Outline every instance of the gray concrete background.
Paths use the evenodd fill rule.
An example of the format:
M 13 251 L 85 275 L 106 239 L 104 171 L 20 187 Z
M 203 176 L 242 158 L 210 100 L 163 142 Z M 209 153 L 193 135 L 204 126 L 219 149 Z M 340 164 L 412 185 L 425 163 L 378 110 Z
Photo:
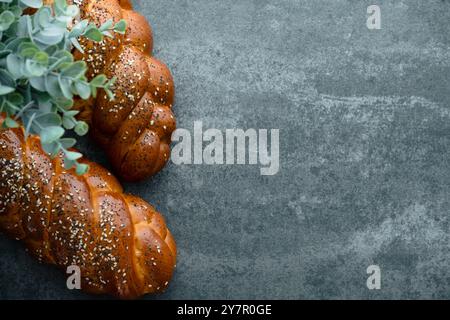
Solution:
M 139 0 L 135 7 L 150 20 L 154 30 L 156 55 L 169 65 L 175 77 L 177 92 L 176 113 L 179 127 L 192 129 L 194 120 L 202 120 L 205 127 L 226 128 L 281 128 L 281 170 L 277 176 L 261 177 L 257 166 L 169 166 L 157 176 L 146 182 L 126 186 L 127 191 L 141 196 L 156 206 L 165 216 L 179 246 L 178 268 L 168 291 L 156 299 L 250 298 L 449 298 L 450 292 L 450 208 L 450 1 L 262 0 Z M 92 298 L 83 293 L 66 291 L 64 274 L 51 267 L 39 265 L 23 251 L 21 245 L 1 237 L 0 242 L 0 298 Z M 366 27 L 366 7 L 373 3 L 381 5 L 382 31 L 369 31 Z M 382 291 L 369 291 L 366 287 L 366 267 L 377 263 L 382 269 Z M 80 148 L 91 158 L 107 165 L 99 150 L 84 139 Z

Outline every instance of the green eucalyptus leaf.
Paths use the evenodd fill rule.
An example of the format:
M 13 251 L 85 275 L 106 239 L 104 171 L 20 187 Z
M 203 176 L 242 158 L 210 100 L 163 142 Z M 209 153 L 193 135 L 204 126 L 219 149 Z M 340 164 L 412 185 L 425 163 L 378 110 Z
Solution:
M 65 0 L 56 0 L 54 1 L 55 9 L 59 10 L 64 11 L 68 5 L 67 6 L 67 1 Z
M 82 163 L 77 163 L 76 166 L 76 174 L 81 175 L 82 175 L 88 172 L 89 168 L 90 167 L 86 164 Z
M 93 27 L 87 29 L 84 33 L 83 35 L 87 38 L 96 42 L 99 42 L 103 40 L 103 36 L 101 32 L 94 26 L 91 26 Z
M 5 42 L 6 46 L 3 48 L 11 51 L 14 52 L 18 51 L 19 46 L 23 43 L 28 42 L 30 42 L 30 39 L 25 37 L 15 37 L 17 38 L 12 38 Z
M 8 72 L 12 75 L 14 79 L 18 79 L 22 77 L 23 62 L 24 61 L 17 56 L 18 55 L 10 54 L 7 58 L 6 60 Z
M 59 107 L 65 110 L 67 110 L 64 112 L 68 112 L 66 111 L 69 110 L 73 107 L 74 103 L 73 99 L 69 99 L 61 98 L 55 101 L 55 102 L 58 106 Z
M 20 52 L 20 56 L 24 58 L 31 58 L 37 53 L 39 49 L 38 48 L 26 47 L 28 48 L 23 48 Z
M 28 7 L 29 7 L 37 9 L 43 6 L 43 1 L 41 0 L 21 0 L 19 1 Z
M 0 85 L 0 96 L 6 95 L 15 91 L 16 90 L 15 88 L 6 86 Z
M 84 53 L 84 51 L 79 42 L 77 39 L 78 38 L 71 38 L 70 40 L 72 44 L 79 52 Z
M 33 39 L 33 29 L 31 19 L 32 18 L 28 15 L 23 15 L 19 18 L 17 28 L 17 34 L 18 38 L 25 38 L 28 42 L 28 39 Z
M 0 50 L 0 59 L 2 59 L 9 55 L 11 52 L 11 50 L 5 49 L 4 50 Z
M 17 92 L 13 92 L 13 93 L 8 94 L 7 98 L 9 102 L 17 106 L 24 104 L 24 98 L 21 94 Z
M 16 83 L 13 77 L 8 71 L 4 69 L 0 69 L 0 83 L 5 86 L 14 87 L 16 86 Z
M 80 26 L 80 24 L 76 24 L 72 29 L 69 34 L 69 38 L 77 38 L 81 36 L 84 31 L 85 30 L 78 26 Z
M 18 128 L 19 126 L 19 125 L 16 121 L 9 117 L 7 117 L 4 122 L 5 126 L 8 128 Z
M 36 117 L 37 122 L 38 120 L 40 124 L 40 125 L 45 127 L 56 126 L 56 127 L 61 126 L 62 122 L 61 116 L 60 116 L 56 113 L 47 113 Z
M 50 144 L 57 141 L 59 139 L 64 135 L 64 130 L 62 127 L 56 126 L 48 126 L 50 127 L 43 128 L 40 133 L 41 140 L 42 144 Z
M 68 170 L 74 167 L 75 165 L 76 167 L 76 161 L 67 159 L 66 157 L 64 160 L 64 167 L 67 171 Z
M 60 149 L 60 144 L 54 142 L 46 144 L 42 142 L 42 138 L 41 140 L 41 145 L 44 151 L 52 157 L 54 157 L 59 153 Z
M 42 92 L 46 91 L 45 81 L 45 77 L 43 76 L 39 77 L 31 77 L 29 80 L 29 82 L 33 88 L 39 91 L 43 91 Z
M 63 77 L 61 73 L 58 78 L 60 88 L 65 98 L 70 99 L 74 98 L 71 90 L 71 81 L 66 78 Z
M 47 75 L 47 76 L 45 79 L 45 86 L 46 90 L 51 96 L 55 98 L 59 98 L 63 96 L 59 83 L 58 76 L 52 75 Z
M 69 37 L 76 37 L 74 38 L 81 36 L 87 27 L 89 22 L 88 20 L 83 20 L 74 25 L 74 26 L 70 32 L 69 35 Z
M 111 19 L 109 19 L 98 28 L 101 32 L 109 30 L 113 25 L 113 20 Z
M 80 159 L 82 156 L 82 154 L 78 152 L 72 151 L 66 151 L 65 154 L 66 159 L 73 161 Z
M 29 58 L 33 57 L 35 53 L 39 51 L 39 49 L 37 45 L 30 41 L 24 41 L 17 45 L 17 50 L 19 53 L 19 55 L 25 58 Z
M 102 74 L 101 74 L 99 75 L 98 75 L 94 78 L 91 80 L 90 84 L 95 87 L 102 87 L 106 82 L 108 80 L 106 76 Z
M 56 15 L 55 17 L 55 21 L 60 24 L 63 25 L 68 25 L 72 22 L 73 18 L 73 17 L 63 14 L 61 15 Z
M 29 77 L 39 77 L 43 75 L 46 71 L 46 67 L 32 60 L 27 59 L 25 63 L 25 69 Z
M 64 116 L 67 117 L 73 117 L 77 115 L 78 113 L 79 115 L 79 111 L 77 110 L 71 110 L 64 112 Z
M 40 112 L 44 113 L 55 112 L 54 110 L 54 106 L 49 98 L 47 100 L 44 94 L 40 94 L 38 97 L 38 104 Z
M 105 36 L 110 38 L 114 38 L 113 34 L 111 32 L 107 31 L 103 31 L 102 34 Z
M 66 77 L 71 77 L 69 78 L 77 79 L 84 75 L 87 69 L 86 63 L 83 61 L 76 61 L 61 70 L 61 76 Z
M 47 53 L 43 51 L 39 51 L 34 54 L 33 59 L 36 62 L 42 65 L 43 65 L 47 66 L 49 61 L 49 57 Z
M 62 147 L 66 149 L 72 148 L 76 143 L 76 139 L 72 138 L 63 138 L 59 140 L 59 141 Z
M 67 51 L 63 50 L 61 50 L 56 52 L 51 56 L 50 61 L 51 59 L 49 68 L 50 70 L 54 70 L 60 68 L 66 64 L 68 65 L 73 62 L 73 57 L 71 53 Z
M 44 29 L 35 34 L 34 37 L 35 41 L 39 42 L 46 45 L 54 45 L 59 43 L 63 40 L 65 33 L 65 29 L 59 27 L 53 26 L 52 27 Z
M 42 147 L 45 152 L 45 153 L 50 154 L 52 153 L 53 148 L 51 147 L 54 147 L 50 144 L 43 144 L 41 141 L 41 145 Z
M 82 136 L 86 135 L 88 133 L 89 129 L 89 127 L 87 123 L 83 121 L 78 121 L 74 129 L 77 134 L 77 135 Z
M 66 15 L 73 18 L 77 16 L 78 15 L 80 11 L 79 12 L 79 7 L 76 5 L 70 5 L 66 7 L 65 13 Z
M 70 117 L 64 116 L 63 119 L 63 123 L 62 123 L 64 128 L 68 130 L 73 130 L 76 124 L 76 120 L 72 117 Z
M 38 10 L 38 12 L 34 15 L 34 19 L 35 25 L 39 26 L 42 28 L 47 28 L 51 25 L 52 21 L 52 17 L 51 8 L 49 7 L 42 7 L 42 8 Z
M 59 52 L 59 49 L 57 45 L 50 45 L 52 46 L 47 46 L 44 50 L 48 55 L 50 60 L 50 58 L 53 58 L 53 56 L 58 50 Z
M 8 10 L 4 11 L 0 14 L 0 31 L 4 31 L 8 30 L 8 29 L 16 19 L 16 17 L 14 13 Z
M 21 17 L 23 11 L 22 10 L 19 6 L 15 5 L 14 6 L 10 6 L 9 9 L 14 14 L 16 18 L 20 18 L 20 15 Z
M 127 26 L 127 24 L 125 20 L 123 19 L 122 18 L 119 22 L 118 21 L 114 27 L 114 31 L 121 34 L 124 34 L 126 30 Z
M 115 95 L 114 94 L 110 89 L 106 88 L 105 87 L 105 92 L 107 95 L 109 100 L 112 101 L 115 99 Z
M 80 81 L 75 83 L 75 88 L 77 93 L 81 98 L 85 100 L 89 98 L 91 94 L 91 88 L 88 83 L 87 83 L 83 81 Z

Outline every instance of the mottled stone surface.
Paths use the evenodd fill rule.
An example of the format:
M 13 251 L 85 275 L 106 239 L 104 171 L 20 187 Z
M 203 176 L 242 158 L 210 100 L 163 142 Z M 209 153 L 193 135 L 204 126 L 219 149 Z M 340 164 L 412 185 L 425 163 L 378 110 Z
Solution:
M 450 1 L 379 1 L 382 12 L 382 30 L 372 32 L 366 28 L 366 8 L 377 1 L 326 0 L 138 0 L 135 7 L 151 21 L 155 36 L 155 53 L 170 66 L 176 81 L 178 126 L 192 130 L 194 120 L 202 120 L 205 127 L 226 128 L 280 128 L 281 168 L 278 176 L 262 177 L 257 166 L 177 166 L 172 163 L 150 181 L 126 186 L 127 191 L 142 196 L 163 212 L 179 246 L 178 269 L 168 291 L 156 298 L 170 299 L 183 298 L 450 298 L 450 110 Z M 0 298 L 91 298 L 83 293 L 66 291 L 64 275 L 51 267 L 39 265 L 23 251 L 21 245 L 0 237 Z M 370 292 L 366 287 L 366 268 L 371 264 L 380 265 L 382 272 L 382 290 Z M 90 157 L 105 164 L 101 151 L 84 139 L 80 148 Z

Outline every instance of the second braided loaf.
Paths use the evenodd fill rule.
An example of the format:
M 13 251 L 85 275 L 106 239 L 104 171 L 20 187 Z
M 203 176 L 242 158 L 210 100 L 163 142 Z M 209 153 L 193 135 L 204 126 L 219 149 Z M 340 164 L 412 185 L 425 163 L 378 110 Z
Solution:
M 86 62 L 89 68 L 88 79 L 103 73 L 109 78 L 116 77 L 115 90 L 115 98 L 112 102 L 104 93 L 100 93 L 96 99 L 81 101 L 75 106 L 81 111 L 81 117 L 91 123 L 93 137 L 106 151 L 114 169 L 123 179 L 131 181 L 141 180 L 153 175 L 162 169 L 170 157 L 170 146 L 171 136 L 176 127 L 176 122 L 171 109 L 174 102 L 174 83 L 170 72 L 164 64 L 152 56 L 153 42 L 151 27 L 143 16 L 133 10 L 129 0 L 78 0 L 81 17 L 100 25 L 111 19 L 116 23 L 123 18 L 127 23 L 127 29 L 124 36 L 116 34 L 114 38 L 105 38 L 100 44 L 89 41 L 80 42 L 85 53 L 76 52 L 75 57 Z

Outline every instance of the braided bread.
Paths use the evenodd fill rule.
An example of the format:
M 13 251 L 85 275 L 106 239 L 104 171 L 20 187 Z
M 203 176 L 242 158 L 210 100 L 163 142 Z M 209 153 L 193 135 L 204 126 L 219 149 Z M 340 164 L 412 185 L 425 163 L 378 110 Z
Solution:
M 112 101 L 102 92 L 97 98 L 86 101 L 78 101 L 75 108 L 81 111 L 79 117 L 91 124 L 93 137 L 107 153 L 115 172 L 125 180 L 136 181 L 152 176 L 163 168 L 169 159 L 171 136 L 176 127 L 176 122 L 171 109 L 174 102 L 174 83 L 170 72 L 166 66 L 152 56 L 153 45 L 152 30 L 145 18 L 133 10 L 129 0 L 78 0 L 74 3 L 79 4 L 81 17 L 99 25 L 111 19 L 116 23 L 123 18 L 127 23 L 126 35 L 115 34 L 114 39 L 106 38 L 100 43 L 89 41 L 80 41 L 84 52 L 74 52 L 76 59 L 87 62 L 89 79 L 103 73 L 109 78 L 116 77 L 114 93 L 116 98 Z
M 121 298 L 134 298 L 147 293 L 161 292 L 165 288 L 172 275 L 176 258 L 176 245 L 161 215 L 151 206 L 142 199 L 123 193 L 122 188 L 115 178 L 101 166 L 86 160 L 80 161 L 90 165 L 90 171 L 82 176 L 76 175 L 73 170 L 65 170 L 62 157 L 50 158 L 41 148 L 39 138 L 31 135 L 25 141 L 23 128 L 16 129 L 0 129 L 0 229 L 11 237 L 24 242 L 31 253 L 43 262 L 53 264 L 63 268 L 74 264 L 80 268 L 82 289 L 89 293 L 114 295 Z M 3 120 L 0 114 L 0 126 Z

